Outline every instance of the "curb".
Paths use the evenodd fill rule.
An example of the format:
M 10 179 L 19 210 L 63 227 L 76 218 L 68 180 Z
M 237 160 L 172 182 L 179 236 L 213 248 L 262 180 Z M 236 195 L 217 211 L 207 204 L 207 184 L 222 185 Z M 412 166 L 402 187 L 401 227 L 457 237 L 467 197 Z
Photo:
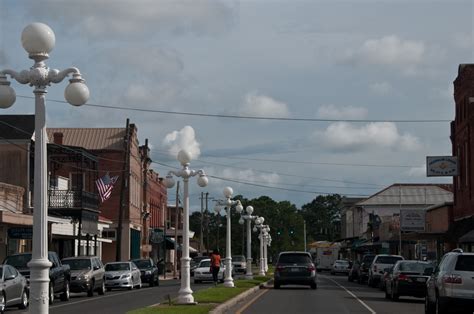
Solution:
M 242 300 L 246 298 L 260 289 L 268 289 L 268 284 L 274 280 L 270 279 L 269 281 L 262 283 L 255 287 L 251 288 L 244 292 L 227 301 L 223 303 L 222 303 L 209 312 L 209 314 L 220 314 L 224 313 L 235 305 Z

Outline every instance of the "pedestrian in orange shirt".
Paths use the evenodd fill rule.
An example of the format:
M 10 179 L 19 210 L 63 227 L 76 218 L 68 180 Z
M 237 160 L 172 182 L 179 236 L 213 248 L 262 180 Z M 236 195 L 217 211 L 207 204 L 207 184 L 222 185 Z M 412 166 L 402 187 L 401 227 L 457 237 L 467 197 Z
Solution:
M 218 279 L 218 275 L 220 268 L 221 261 L 221 257 L 218 250 L 216 249 L 214 249 L 212 254 L 211 255 L 211 265 L 210 269 L 213 277 L 214 285 L 217 285 Z

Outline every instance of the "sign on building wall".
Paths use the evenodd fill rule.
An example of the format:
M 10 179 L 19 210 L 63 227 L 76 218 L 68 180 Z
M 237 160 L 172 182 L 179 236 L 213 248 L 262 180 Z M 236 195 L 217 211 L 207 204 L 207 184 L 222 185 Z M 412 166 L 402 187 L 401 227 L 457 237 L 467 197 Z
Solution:
M 458 158 L 453 156 L 427 156 L 427 160 L 426 164 L 427 168 L 427 177 L 436 176 L 458 176 Z
M 423 232 L 425 231 L 425 223 L 426 211 L 421 209 L 402 209 L 401 212 L 400 226 L 402 231 Z

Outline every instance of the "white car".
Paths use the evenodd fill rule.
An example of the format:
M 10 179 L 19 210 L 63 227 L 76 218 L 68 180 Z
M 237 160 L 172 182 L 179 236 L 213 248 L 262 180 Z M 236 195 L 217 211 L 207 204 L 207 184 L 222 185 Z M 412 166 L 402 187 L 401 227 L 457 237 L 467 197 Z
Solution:
M 336 260 L 332 266 L 331 270 L 331 274 L 334 275 L 338 273 L 348 274 L 350 269 L 349 265 L 349 261 L 345 260 Z
M 368 285 L 372 287 L 376 287 L 376 285 L 380 283 L 385 269 L 392 267 L 400 260 L 404 260 L 403 256 L 397 255 L 378 254 L 380 255 L 376 255 L 369 268 L 368 281 Z
M 474 313 L 474 253 L 464 253 L 458 248 L 453 251 L 444 255 L 441 261 L 429 278 L 427 282 L 427 292 L 425 300 L 425 313 L 429 314 L 433 313 L 447 313 L 453 310 L 460 309 L 465 310 L 461 313 Z
M 198 266 L 194 271 L 194 283 L 199 283 L 205 281 L 213 281 L 213 279 L 212 274 L 210 270 L 211 260 L 209 259 L 204 259 L 202 260 L 201 260 Z M 218 273 L 218 278 L 220 282 L 224 282 L 224 271 L 225 267 L 221 262 L 221 266 Z
M 112 262 L 105 265 L 105 286 L 108 292 L 109 291 L 114 288 L 126 288 L 132 290 L 134 287 L 140 289 L 142 285 L 141 279 L 141 275 L 140 271 L 136 265 L 132 262 Z

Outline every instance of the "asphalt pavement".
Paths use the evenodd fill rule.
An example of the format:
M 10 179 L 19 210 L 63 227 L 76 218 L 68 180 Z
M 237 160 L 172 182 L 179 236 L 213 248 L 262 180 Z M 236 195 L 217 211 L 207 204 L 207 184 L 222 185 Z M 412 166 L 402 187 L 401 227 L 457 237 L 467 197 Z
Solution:
M 424 314 L 424 300 L 402 296 L 398 302 L 385 299 L 384 291 L 355 283 L 351 283 L 347 281 L 347 276 L 332 276 L 327 273 L 323 273 L 318 275 L 318 290 L 313 290 L 308 287 L 300 286 L 284 286 L 280 289 L 262 289 L 258 292 L 230 309 L 227 313 L 247 314 L 282 313 L 310 313 L 333 314 L 375 314 Z

